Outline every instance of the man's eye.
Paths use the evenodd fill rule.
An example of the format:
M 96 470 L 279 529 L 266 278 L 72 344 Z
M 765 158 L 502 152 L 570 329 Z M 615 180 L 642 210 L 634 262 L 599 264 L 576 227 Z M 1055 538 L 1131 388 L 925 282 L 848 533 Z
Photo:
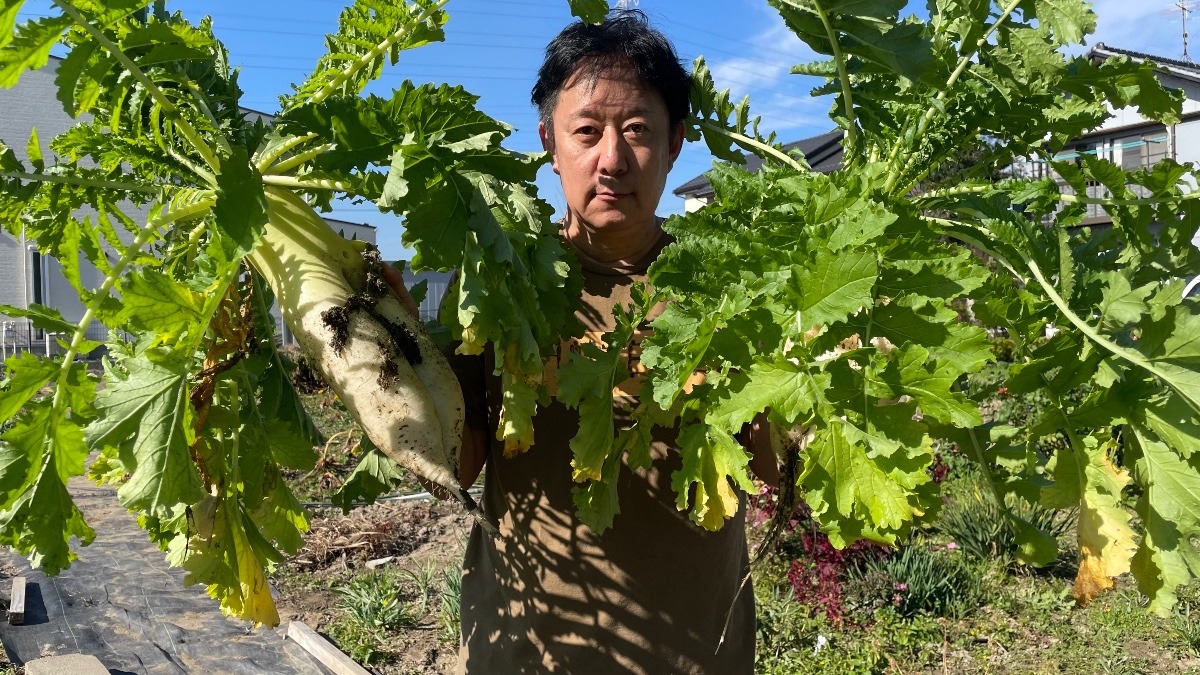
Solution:
M 639 135 L 646 133 L 648 131 L 648 127 L 644 124 L 637 123 L 629 125 L 628 130 L 632 133 Z
M 597 132 L 596 128 L 591 126 L 584 126 L 576 129 L 575 133 L 578 135 L 589 136 L 595 135 Z

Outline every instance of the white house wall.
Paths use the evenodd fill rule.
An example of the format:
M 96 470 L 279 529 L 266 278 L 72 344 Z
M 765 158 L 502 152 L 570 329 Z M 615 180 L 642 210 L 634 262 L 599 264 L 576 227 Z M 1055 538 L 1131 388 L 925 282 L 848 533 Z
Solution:
M 1165 87 L 1179 89 L 1183 91 L 1185 98 L 1182 108 L 1182 114 L 1200 112 L 1200 84 L 1195 82 L 1167 74 L 1161 74 L 1160 80 Z M 1137 112 L 1136 108 L 1129 108 L 1115 109 L 1110 106 L 1111 117 L 1093 131 L 1100 132 L 1120 129 L 1126 127 L 1145 123 L 1151 121 Z
M 1191 162 L 1200 164 L 1200 119 L 1194 119 L 1175 125 L 1175 137 L 1176 159 L 1181 163 Z

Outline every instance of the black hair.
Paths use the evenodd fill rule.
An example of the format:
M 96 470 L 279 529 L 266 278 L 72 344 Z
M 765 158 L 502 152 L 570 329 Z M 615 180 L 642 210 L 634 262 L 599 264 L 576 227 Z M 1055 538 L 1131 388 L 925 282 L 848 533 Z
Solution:
M 649 88 L 659 93 L 665 104 L 672 129 L 688 116 L 691 78 L 681 64 L 673 46 L 663 34 L 650 26 L 645 14 L 638 10 L 622 10 L 611 13 L 600 25 L 578 22 L 568 25 L 548 44 L 531 97 L 543 123 L 549 128 L 560 90 L 577 74 L 586 81 L 593 81 L 606 72 L 614 69 L 631 71 Z

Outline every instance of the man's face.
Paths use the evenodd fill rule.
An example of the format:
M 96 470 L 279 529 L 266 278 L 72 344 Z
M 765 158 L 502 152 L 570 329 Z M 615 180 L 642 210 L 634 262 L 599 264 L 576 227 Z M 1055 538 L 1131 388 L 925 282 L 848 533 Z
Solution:
M 658 93 L 643 86 L 634 73 L 623 70 L 609 71 L 592 81 L 574 75 L 560 91 L 552 117 L 552 130 L 539 125 L 543 147 L 552 153 L 552 168 L 560 176 L 566 201 L 568 224 L 595 232 L 615 229 L 653 227 L 654 213 L 664 188 L 667 175 L 682 147 L 683 124 L 671 130 L 665 104 Z

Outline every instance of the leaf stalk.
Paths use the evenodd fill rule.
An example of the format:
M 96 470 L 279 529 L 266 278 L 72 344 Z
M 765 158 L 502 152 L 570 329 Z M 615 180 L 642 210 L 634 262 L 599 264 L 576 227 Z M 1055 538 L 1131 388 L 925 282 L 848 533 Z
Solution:
M 782 151 L 768 144 L 718 125 L 708 120 L 701 120 L 696 120 L 697 125 L 706 130 L 721 134 L 735 140 L 740 144 L 752 147 L 759 152 L 754 153 L 765 159 L 773 159 L 786 165 L 798 172 L 805 173 L 809 172 L 809 168 L 800 163 Z
M 939 102 L 945 100 L 948 94 L 982 47 L 986 44 L 992 35 L 1011 15 L 1023 0 L 1010 0 L 1003 12 L 976 43 L 974 49 L 962 55 L 956 67 L 934 100 Z M 904 161 L 903 166 L 896 165 L 890 170 L 885 188 L 888 193 L 892 193 L 901 177 L 909 171 L 918 158 L 918 153 L 910 153 L 908 159 Z M 938 105 L 929 105 L 919 123 L 914 138 L 922 138 L 939 109 Z M 895 153 L 896 161 L 900 162 L 900 153 Z
M 845 113 L 847 119 L 846 138 L 845 146 L 848 154 L 850 150 L 855 147 L 857 136 L 856 119 L 854 110 L 852 90 L 844 56 L 839 45 L 837 33 L 834 29 L 827 13 L 819 0 L 813 0 L 813 4 L 826 31 L 827 37 L 830 42 L 834 60 L 837 67 L 839 79 L 842 90 Z

